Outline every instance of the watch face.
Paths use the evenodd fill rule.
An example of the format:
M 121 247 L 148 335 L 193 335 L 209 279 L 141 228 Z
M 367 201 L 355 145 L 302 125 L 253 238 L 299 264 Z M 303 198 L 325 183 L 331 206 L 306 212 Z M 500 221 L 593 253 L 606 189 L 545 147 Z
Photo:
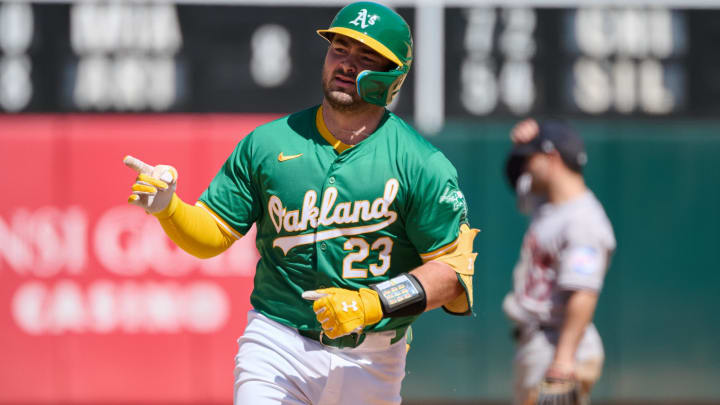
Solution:
M 380 293 L 385 298 L 385 302 L 389 305 L 389 309 L 393 310 L 414 302 L 421 298 L 419 292 L 407 275 L 401 275 L 376 285 Z

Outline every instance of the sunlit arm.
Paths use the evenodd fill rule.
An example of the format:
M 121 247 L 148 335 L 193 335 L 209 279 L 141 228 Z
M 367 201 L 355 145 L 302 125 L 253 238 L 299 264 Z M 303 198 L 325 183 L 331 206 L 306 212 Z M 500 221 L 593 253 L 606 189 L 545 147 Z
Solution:
M 458 279 L 456 271 L 451 267 L 445 263 L 433 261 L 424 264 L 410 272 L 422 285 L 426 295 L 427 302 L 426 311 L 438 308 L 452 301 L 465 291 Z
M 568 300 L 566 316 L 560 331 L 557 349 L 555 354 L 554 363 L 558 365 L 563 365 L 571 369 L 574 365 L 575 353 L 587 327 L 592 320 L 598 297 L 598 293 L 590 290 L 579 290 L 573 292 Z

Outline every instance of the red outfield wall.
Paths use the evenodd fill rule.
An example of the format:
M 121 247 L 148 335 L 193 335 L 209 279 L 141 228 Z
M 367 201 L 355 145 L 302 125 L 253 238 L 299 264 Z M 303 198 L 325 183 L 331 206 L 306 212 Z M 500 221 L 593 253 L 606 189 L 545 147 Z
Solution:
M 240 239 L 227 253 L 211 260 L 198 260 L 174 247 L 153 217 L 126 203 L 135 174 L 121 163 L 127 153 L 153 164 L 173 164 L 179 171 L 178 195 L 188 202 L 195 202 L 239 140 L 253 128 L 277 116 L 171 115 L 25 115 L 0 117 L 0 341 L 0 403 L 203 403 L 231 402 L 233 358 L 237 339 L 244 327 L 257 254 L 253 237 Z

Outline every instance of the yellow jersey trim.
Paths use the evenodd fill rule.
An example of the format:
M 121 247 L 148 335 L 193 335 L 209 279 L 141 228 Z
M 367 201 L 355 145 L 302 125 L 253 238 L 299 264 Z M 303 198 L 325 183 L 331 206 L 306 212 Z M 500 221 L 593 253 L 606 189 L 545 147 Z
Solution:
M 437 249 L 430 252 L 420 254 L 421 259 L 424 263 L 435 259 L 455 249 L 459 241 L 459 237 L 452 242 Z
M 348 149 L 352 148 L 352 145 L 348 145 L 339 140 L 333 136 L 326 126 L 322 114 L 322 106 L 320 106 L 317 111 L 316 116 L 316 126 L 318 131 L 323 138 L 339 153 L 341 153 Z
M 243 235 L 237 231 L 224 221 L 221 217 L 205 204 L 200 201 L 196 201 L 195 205 L 206 210 L 217 223 L 225 230 L 227 234 L 231 236 L 236 240 L 240 239 Z

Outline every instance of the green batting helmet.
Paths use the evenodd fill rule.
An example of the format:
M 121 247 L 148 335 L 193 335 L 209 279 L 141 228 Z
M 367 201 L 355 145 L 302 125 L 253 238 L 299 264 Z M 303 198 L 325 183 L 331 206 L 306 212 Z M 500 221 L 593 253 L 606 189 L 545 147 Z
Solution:
M 401 16 L 385 6 L 372 2 L 363 1 L 350 4 L 339 11 L 328 29 L 316 31 L 330 42 L 334 34 L 345 35 L 366 45 L 384 57 L 396 64 L 396 68 L 386 72 L 365 70 L 358 74 L 356 80 L 357 90 L 362 99 L 369 103 L 381 106 L 385 106 L 390 103 L 399 90 L 410 68 L 413 56 L 413 44 L 409 26 Z

